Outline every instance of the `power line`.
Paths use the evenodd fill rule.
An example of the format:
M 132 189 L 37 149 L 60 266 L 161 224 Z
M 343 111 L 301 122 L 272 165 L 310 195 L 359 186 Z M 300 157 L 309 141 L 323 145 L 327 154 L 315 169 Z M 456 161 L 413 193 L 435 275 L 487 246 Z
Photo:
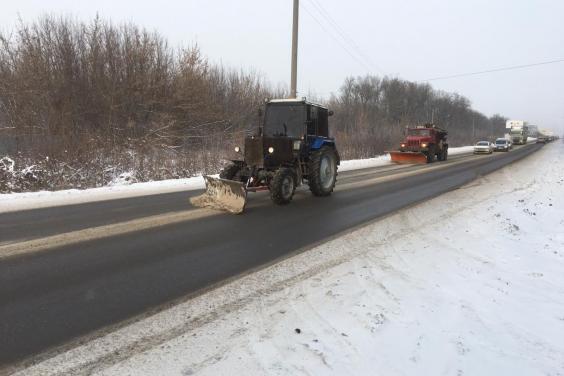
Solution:
M 373 62 L 369 56 L 365 54 L 362 50 L 357 44 L 354 39 L 349 36 L 344 30 L 335 20 L 331 15 L 319 1 L 315 0 L 309 0 L 316 10 L 333 28 L 340 36 L 343 40 L 346 43 L 355 50 L 358 56 L 368 63 L 370 63 L 367 65 L 377 68 L 381 73 L 385 73 L 380 67 Z
M 366 69 L 370 72 L 372 69 L 366 62 L 360 59 L 350 51 L 348 47 L 339 39 L 335 37 L 333 33 L 330 32 L 306 6 L 302 1 L 300 5 L 319 26 L 330 36 L 334 39 L 347 54 Z
M 303 2 L 301 2 L 300 5 L 324 31 L 336 41 L 345 52 L 351 56 L 355 61 L 361 65 L 363 65 L 369 72 L 371 69 L 371 67 L 361 60 L 351 52 L 343 42 L 337 38 L 320 22 L 316 16 L 314 16 L 312 12 L 305 6 Z
M 441 76 L 423 80 L 420 80 L 424 82 L 429 81 L 443 80 L 446 79 L 462 77 L 477 75 L 496 72 L 513 70 L 520 69 L 537 66 L 544 65 L 559 63 L 564 62 L 564 59 L 558 59 L 556 60 L 546 61 L 542 62 L 527 64 L 506 67 L 490 69 L 486 70 L 467 73 L 455 74 L 453 75 Z

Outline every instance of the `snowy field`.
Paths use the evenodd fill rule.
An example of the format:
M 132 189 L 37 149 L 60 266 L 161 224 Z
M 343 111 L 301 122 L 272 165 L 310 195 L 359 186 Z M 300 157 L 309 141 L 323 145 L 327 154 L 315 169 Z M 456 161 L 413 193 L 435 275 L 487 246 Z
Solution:
M 481 178 L 462 188 L 392 215 L 293 257 L 87 343 L 26 370 L 24 374 L 39 375 L 62 372 L 110 375 L 417 375 L 563 375 L 564 368 L 564 145 L 554 143 L 519 162 Z
M 76 189 L 53 191 L 27 192 L 21 193 L 0 194 L 0 213 L 49 207 L 84 203 L 149 195 L 203 189 L 205 185 L 203 178 L 199 176 L 183 179 L 177 179 L 129 184 L 128 174 L 124 174 L 117 179 L 110 186 L 80 190 Z M 342 161 L 338 171 L 346 171 L 383 166 L 391 163 L 389 153 L 372 158 Z M 448 149 L 451 155 L 472 153 L 472 146 L 461 147 Z

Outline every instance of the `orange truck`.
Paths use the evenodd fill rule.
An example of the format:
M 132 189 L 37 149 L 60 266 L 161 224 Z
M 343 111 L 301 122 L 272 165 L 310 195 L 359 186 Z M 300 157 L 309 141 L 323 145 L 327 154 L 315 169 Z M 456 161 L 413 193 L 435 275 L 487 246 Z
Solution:
M 393 162 L 405 164 L 421 164 L 430 163 L 436 160 L 441 161 L 447 160 L 448 152 L 447 131 L 437 127 L 433 123 L 428 123 L 420 126 L 406 128 L 406 132 L 405 139 L 401 142 L 399 150 L 395 151 L 388 151 Z

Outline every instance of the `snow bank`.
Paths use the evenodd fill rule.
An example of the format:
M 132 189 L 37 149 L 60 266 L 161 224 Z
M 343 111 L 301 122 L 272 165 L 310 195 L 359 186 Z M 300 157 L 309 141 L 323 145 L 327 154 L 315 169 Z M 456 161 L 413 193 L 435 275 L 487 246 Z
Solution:
M 10 158 L 7 156 L 0 158 L 0 171 L 10 173 L 14 173 L 14 168 L 15 164 L 14 160 Z
M 122 177 L 115 180 L 113 185 L 104 187 L 81 190 L 73 189 L 69 190 L 53 191 L 26 192 L 22 193 L 0 194 L 0 213 L 18 210 L 24 210 L 56 206 L 68 205 L 92 202 L 115 199 L 141 196 L 190 190 L 202 189 L 206 186 L 201 176 L 183 179 L 177 179 L 158 181 L 139 183 L 127 184 L 127 174 Z
M 27 375 L 43 375 L 67 372 L 109 375 L 223 375 L 304 374 L 327 375 L 437 375 L 522 375 L 561 374 L 564 368 L 564 232 L 564 150 L 561 145 L 552 144 L 527 158 L 452 192 L 395 214 L 303 253 L 101 337 L 23 371 Z
M 464 154 L 473 153 L 474 147 L 475 146 L 465 146 L 461 147 L 453 147 L 448 149 L 448 154 L 451 155 L 457 155 Z
M 352 160 L 347 160 L 341 161 L 340 165 L 338 169 L 340 171 L 346 171 L 362 169 L 367 168 L 377 167 L 386 165 L 391 164 L 390 154 L 383 154 L 385 155 L 380 155 L 373 158 L 362 159 Z
M 129 171 L 120 174 L 111 181 L 108 185 L 109 186 L 131 185 L 138 182 L 134 171 Z
M 0 194 L 0 213 L 5 212 L 84 203 L 164 193 L 203 189 L 206 184 L 201 176 L 183 179 L 176 179 L 139 183 L 135 182 L 134 176 L 130 171 L 117 176 L 109 186 L 105 187 L 80 190 L 76 189 L 56 191 L 47 191 Z M 391 163 L 389 153 L 372 158 L 342 161 L 338 171 L 346 171 L 383 166 Z M 450 154 L 472 153 L 472 146 L 461 147 L 448 149 Z

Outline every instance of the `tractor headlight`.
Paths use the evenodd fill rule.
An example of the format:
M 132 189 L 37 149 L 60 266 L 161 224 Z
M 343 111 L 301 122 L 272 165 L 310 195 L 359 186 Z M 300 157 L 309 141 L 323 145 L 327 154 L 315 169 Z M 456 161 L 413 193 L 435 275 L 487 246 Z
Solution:
M 269 146 L 268 151 L 270 154 L 274 153 L 274 148 L 272 147 L 270 147 Z
M 239 153 L 241 149 L 240 148 L 239 146 L 236 146 L 234 149 L 236 153 Z
M 296 139 L 293 143 L 293 150 L 297 151 L 301 149 L 301 141 L 297 140 Z
M 427 143 L 422 143 L 421 146 L 422 148 L 426 148 L 428 146 Z
M 401 146 L 401 148 L 405 148 L 406 145 L 407 144 L 403 143 L 399 146 Z

